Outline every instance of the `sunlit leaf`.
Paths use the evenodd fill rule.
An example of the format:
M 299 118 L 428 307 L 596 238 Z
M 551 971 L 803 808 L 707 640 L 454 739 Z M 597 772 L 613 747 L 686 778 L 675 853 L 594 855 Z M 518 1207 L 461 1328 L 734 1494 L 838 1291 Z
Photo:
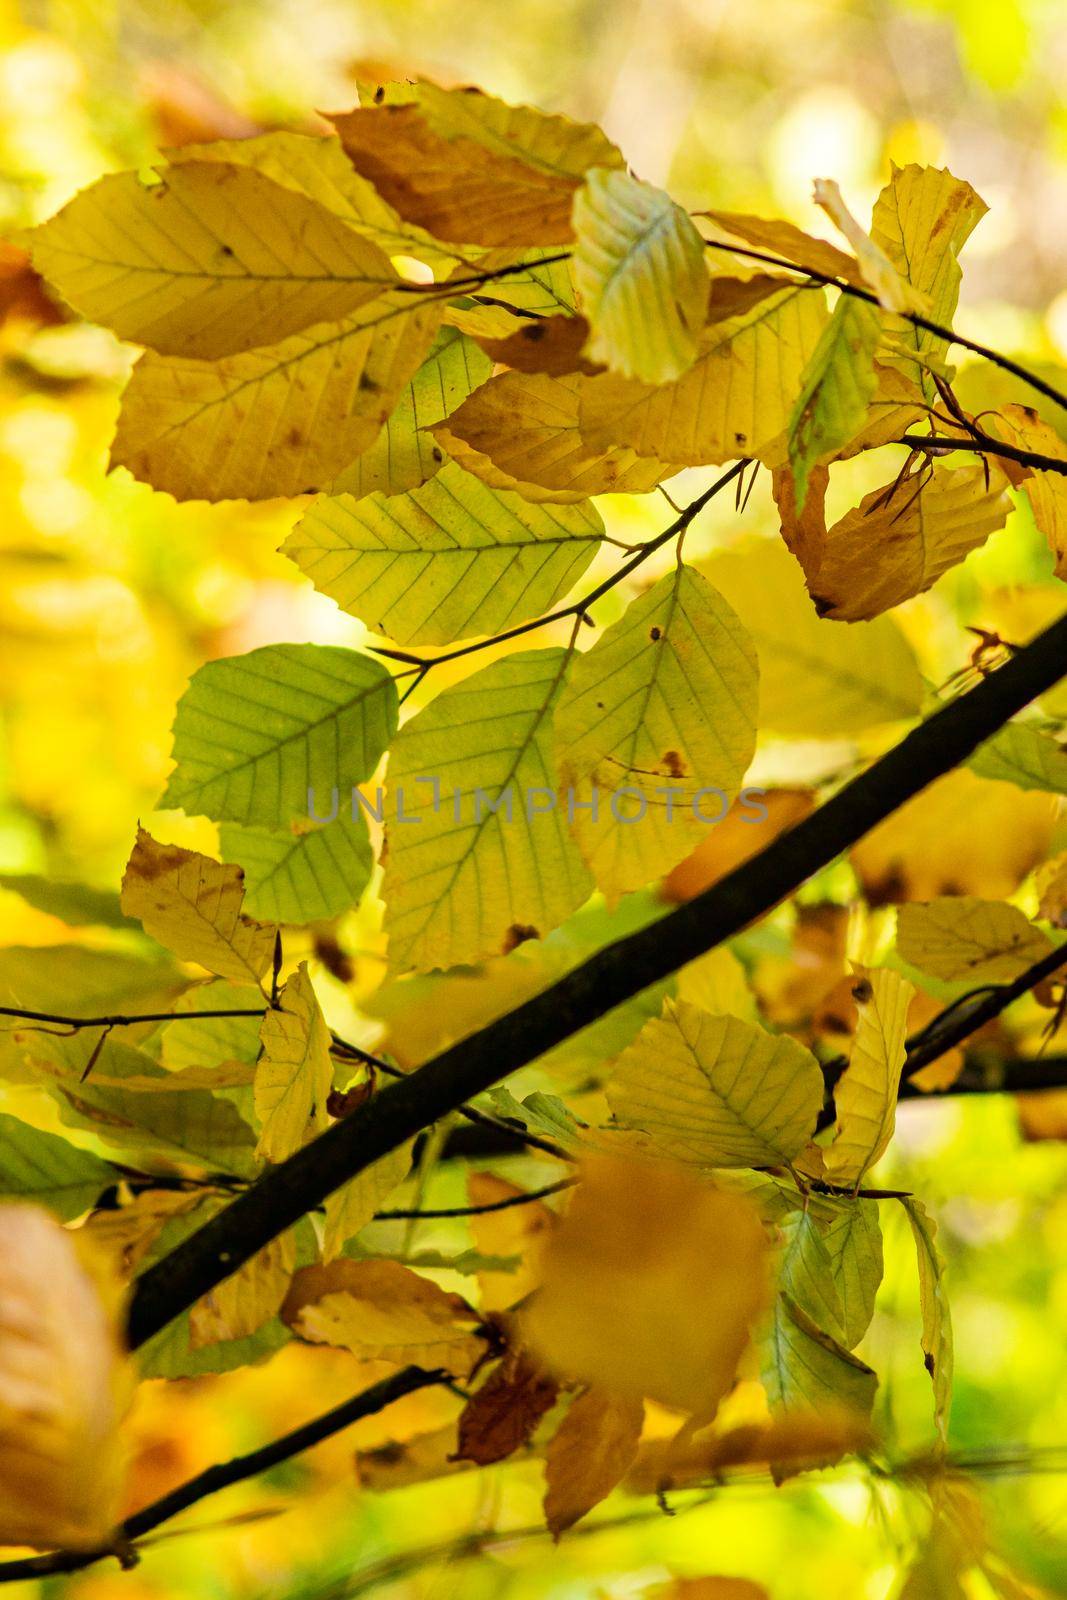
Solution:
M 573 270 L 584 313 L 592 329 L 586 353 L 623 376 L 658 385 L 680 377 L 693 364 L 707 307 L 709 279 L 701 237 L 684 211 L 666 193 L 622 171 L 594 167 L 575 197 Z
M 1010 722 L 981 746 L 970 759 L 971 769 L 983 777 L 1014 784 L 1025 790 L 1036 790 L 1067 795 L 1067 746 L 1049 732 L 1022 722 Z
M 954 1356 L 951 1318 L 944 1283 L 944 1265 L 936 1242 L 937 1226 L 921 1202 L 913 1196 L 902 1200 L 914 1238 L 918 1262 L 924 1360 L 933 1385 L 936 1427 L 942 1441 L 946 1441 L 952 1389 Z
M 220 829 L 220 850 L 227 860 L 239 862 L 244 871 L 246 908 L 255 915 L 282 923 L 303 924 L 332 917 L 357 904 L 369 881 L 373 868 L 372 850 L 363 811 L 357 810 L 355 817 L 342 815 L 327 825 L 274 830 L 226 823 Z M 317 805 L 329 806 L 328 797 L 319 795 Z
M 263 345 L 272 345 L 314 323 L 338 321 L 398 280 L 382 250 L 308 197 L 281 186 L 253 167 L 206 161 L 164 168 L 158 181 L 147 187 L 135 172 L 110 174 L 79 194 L 34 234 L 34 261 L 82 315 L 163 354 L 214 359 Z
M 62 1221 L 68 1221 L 89 1210 L 103 1192 L 119 1180 L 118 1170 L 92 1153 L 9 1115 L 0 1115 L 0 1192 L 4 1197 L 32 1200 L 45 1207 Z
M 666 1001 L 663 1016 L 647 1023 L 633 1045 L 618 1059 L 607 1087 L 608 1100 L 619 1123 L 647 1133 L 655 1150 L 663 1156 L 713 1167 L 786 1165 L 811 1138 L 823 1100 L 823 1074 L 812 1054 L 786 1035 L 775 1035 L 733 1016 L 713 1016 L 684 1001 Z
M 737 793 L 754 748 L 757 707 L 757 668 L 754 650 L 738 617 L 696 570 L 680 564 L 629 605 L 623 617 L 604 632 L 593 648 L 572 661 L 556 715 L 556 749 L 561 784 L 574 793 L 573 833 L 599 885 L 612 898 L 674 867 L 706 833 L 709 822 L 720 818 Z
M 546 933 L 584 902 L 592 886 L 567 829 L 566 809 L 558 806 L 551 752 L 552 714 L 569 656 L 565 650 L 547 649 L 508 656 L 444 691 L 402 729 L 391 749 L 388 774 L 390 805 L 383 889 L 391 964 L 401 969 L 453 966 L 513 948 L 519 938 Z
M 162 844 L 141 827 L 123 879 L 122 906 L 127 915 L 139 917 L 146 931 L 184 960 L 196 961 L 218 976 L 246 984 L 258 984 L 271 962 L 277 929 L 243 914 L 244 886 L 242 868 L 224 864 L 177 846 Z
M 262 1130 L 256 1153 L 272 1161 L 284 1161 L 314 1133 L 321 1131 L 326 1121 L 326 1100 L 332 1081 L 329 1034 L 308 974 L 304 961 L 284 986 L 278 1007 L 267 1010 L 260 1031 L 262 1054 L 255 1070 L 255 1104 Z
M 376 630 L 403 643 L 445 644 L 471 635 L 496 633 L 551 608 L 578 580 L 598 551 L 604 527 L 597 511 L 586 502 L 557 508 L 531 505 L 514 493 L 492 489 L 451 462 L 426 484 L 403 495 L 321 498 L 311 506 L 281 548 L 320 589 Z
M 180 500 L 260 499 L 313 492 L 327 487 L 356 456 L 371 446 L 427 352 L 442 320 L 442 301 L 397 291 L 368 303 L 342 321 L 322 322 L 272 345 L 211 362 L 150 352 L 139 359 L 127 388 L 111 451 L 111 462 Z
M 311 795 L 316 798 L 318 816 L 335 788 L 348 800 L 350 788 L 370 778 L 397 725 L 397 695 L 390 673 L 373 657 L 331 646 L 275 645 L 205 664 L 194 675 L 178 706 L 174 730 L 173 755 L 176 765 L 160 804 L 208 814 L 218 820 L 283 827 L 308 818 Z
M 789 457 L 794 473 L 798 509 L 804 504 L 810 467 L 818 458 L 827 457 L 849 442 L 863 426 L 878 383 L 873 358 L 882 331 L 878 311 L 863 301 L 842 295 L 802 378 L 802 385 L 789 422 Z

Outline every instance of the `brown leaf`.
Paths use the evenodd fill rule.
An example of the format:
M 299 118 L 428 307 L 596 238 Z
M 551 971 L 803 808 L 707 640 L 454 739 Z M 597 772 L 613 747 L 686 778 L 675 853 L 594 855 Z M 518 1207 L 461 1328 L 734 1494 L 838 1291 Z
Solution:
M 652 1440 L 642 1448 L 626 1483 L 633 1493 L 645 1494 L 706 1483 L 727 1469 L 747 1467 L 759 1470 L 787 1466 L 792 1472 L 833 1464 L 847 1455 L 870 1447 L 872 1436 L 868 1420 L 844 1407 L 829 1407 L 818 1412 L 799 1410 L 781 1414 L 766 1422 L 737 1427 L 725 1432 Z
M 547 1526 L 556 1540 L 616 1487 L 627 1471 L 637 1451 L 644 1419 L 643 1403 L 596 1387 L 589 1389 L 574 1402 L 547 1448 L 545 1469 L 546 1485 L 544 1508 Z
M 470 1226 L 476 1249 L 488 1256 L 520 1256 L 520 1264 L 516 1272 L 479 1272 L 478 1279 L 480 1294 L 479 1303 L 483 1311 L 504 1310 L 525 1298 L 536 1282 L 535 1255 L 538 1246 L 558 1222 L 558 1217 L 545 1202 L 538 1201 L 503 1210 L 470 1217 Z M 522 1195 L 522 1189 L 489 1172 L 471 1172 L 466 1182 L 471 1205 L 491 1204 Z
M 459 1419 L 459 1444 L 455 1457 L 486 1466 L 504 1459 L 527 1443 L 540 1420 L 555 1405 L 559 1386 L 530 1352 L 520 1347 L 508 1353 L 480 1389 L 471 1397 Z
M 598 364 L 589 362 L 581 355 L 589 336 L 589 325 L 584 317 L 559 315 L 536 318 L 527 322 L 506 338 L 479 338 L 478 342 L 493 361 L 523 373 L 541 373 L 557 376 L 573 373 L 592 374 L 604 370 Z

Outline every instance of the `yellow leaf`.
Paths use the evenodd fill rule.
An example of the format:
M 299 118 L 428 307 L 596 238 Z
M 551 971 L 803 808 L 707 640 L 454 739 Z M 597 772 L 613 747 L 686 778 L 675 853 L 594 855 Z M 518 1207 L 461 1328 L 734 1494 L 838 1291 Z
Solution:
M 1040 897 L 1038 915 L 1058 927 L 1067 927 L 1067 851 L 1053 857 L 1041 866 L 1036 876 L 1036 886 Z
M 944 1282 L 944 1264 L 936 1242 L 937 1226 L 920 1201 L 907 1196 L 902 1202 L 910 1223 L 917 1254 L 922 1324 L 921 1341 L 925 1364 L 933 1386 L 936 1427 L 942 1444 L 947 1443 L 948 1421 L 951 1402 L 954 1361 L 953 1333 L 949 1305 Z
M 140 919 L 146 931 L 182 959 L 195 961 L 217 975 L 240 984 L 258 984 L 272 961 L 277 930 L 274 926 L 258 922 L 242 914 L 244 875 L 241 867 L 222 864 L 190 850 L 160 843 L 141 827 L 123 879 L 121 901 L 125 914 Z
M 604 530 L 598 511 L 586 501 L 559 508 L 529 504 L 519 495 L 491 488 L 450 461 L 430 481 L 406 494 L 322 497 L 311 506 L 280 548 L 319 588 L 345 610 L 401 643 L 448 644 L 468 636 L 493 634 L 550 609 L 576 583 L 599 551 Z
M 541 1200 L 493 1212 L 470 1216 L 470 1227 L 475 1246 L 485 1256 L 518 1256 L 519 1264 L 516 1272 L 480 1271 L 478 1277 L 480 1306 L 485 1311 L 506 1309 L 524 1299 L 536 1283 L 535 1253 L 542 1240 L 557 1224 L 556 1214 Z M 472 1206 L 491 1204 L 521 1195 L 524 1191 L 492 1173 L 473 1171 L 467 1177 L 468 1198 Z
M 814 354 L 828 317 L 822 292 L 789 284 L 733 317 L 708 325 L 701 335 L 695 364 L 675 382 L 654 387 L 610 373 L 589 379 L 582 389 L 580 428 L 591 448 L 628 445 L 642 455 L 685 465 L 718 464 L 743 456 L 756 457 L 773 466 L 786 457 L 786 428 L 803 373 Z
M 0 1544 L 89 1549 L 105 1540 L 118 1519 L 125 1471 L 118 1430 L 132 1384 L 120 1347 L 117 1294 L 111 1283 L 95 1280 L 93 1269 L 80 1258 L 75 1238 L 40 1207 L 12 1204 L 0 1207 L 0 1228 L 4 1240 L 0 1273 Z
M 817 460 L 830 458 L 847 445 L 865 425 L 878 382 L 873 356 L 880 336 L 880 318 L 876 307 L 842 294 L 802 380 L 802 386 L 790 418 L 788 446 L 798 506 L 803 508 L 810 471 Z
M 961 277 L 957 254 L 988 208 L 969 184 L 956 179 L 949 171 L 911 165 L 893 169 L 890 182 L 882 191 L 874 207 L 871 236 L 903 278 L 928 300 L 927 316 L 943 326 L 950 326 L 956 307 Z M 890 357 L 887 363 L 905 374 L 931 398 L 937 397 L 925 363 L 942 359 L 948 347 L 944 338 L 891 315 L 885 325 L 915 356 Z
M 137 1268 L 149 1253 L 166 1224 L 173 1218 L 194 1210 L 201 1202 L 201 1195 L 195 1192 L 147 1190 L 136 1194 L 128 1204 L 111 1209 L 95 1211 L 85 1222 L 83 1231 L 103 1255 L 111 1258 L 116 1275 L 125 1279 L 133 1276 Z
M 485 1341 L 478 1336 L 479 1316 L 460 1296 L 449 1294 L 402 1264 L 386 1260 L 353 1260 L 341 1257 L 324 1266 L 307 1267 L 297 1273 L 282 1312 L 284 1319 L 302 1338 L 347 1349 L 362 1360 L 384 1360 L 399 1364 L 415 1362 L 427 1368 L 442 1367 L 459 1377 L 468 1377 L 486 1351 Z
M 762 539 L 735 546 L 702 562 L 699 567 L 740 616 L 753 640 L 760 665 L 760 726 L 794 737 L 824 738 L 829 728 L 843 735 L 919 715 L 926 690 L 913 649 L 892 618 L 879 618 L 846 630 L 818 617 L 808 597 L 796 562 L 782 545 Z M 751 834 L 764 838 L 764 828 L 751 827 Z
M 33 235 L 35 263 L 81 315 L 164 354 L 213 359 L 277 342 L 315 323 L 337 321 L 399 281 L 384 252 L 330 211 L 248 166 L 202 161 L 162 169 L 161 180 L 147 188 L 135 172 L 110 174 L 79 194 Z
M 1055 574 L 1061 578 L 1067 578 L 1067 476 L 1053 472 L 1021 468 L 1006 461 L 1003 467 L 1013 484 L 1020 484 L 1028 496 L 1036 525 L 1047 539 L 1055 559 Z M 1006 442 L 1026 450 L 1067 462 L 1067 446 L 1053 428 L 1031 408 L 1015 404 L 1004 406 L 995 419 Z
M 823 1074 L 813 1054 L 787 1035 L 776 1036 L 736 1017 L 711 1015 L 684 1001 L 666 1000 L 662 1017 L 652 1019 L 618 1060 L 607 1085 L 607 1098 L 617 1120 L 625 1127 L 645 1132 L 658 1155 L 711 1167 L 765 1167 L 786 1165 L 803 1149 L 814 1132 L 824 1095 Z
M 429 429 L 444 418 L 491 375 L 492 364 L 488 356 L 470 339 L 455 328 L 443 327 L 425 360 L 401 393 L 375 442 L 349 464 L 329 486 L 330 495 L 351 494 L 359 498 L 377 491 L 390 496 L 413 490 L 436 474 L 446 458 Z
M 611 1390 L 593 1386 L 573 1402 L 546 1450 L 544 1509 L 547 1527 L 556 1540 L 612 1491 L 626 1474 L 636 1454 L 643 1426 L 644 1408 L 641 1400 L 615 1394 Z
M 926 312 L 928 308 L 927 296 L 904 279 L 880 247 L 862 228 L 848 210 L 837 184 L 832 180 L 816 180 L 814 187 L 814 201 L 830 218 L 851 245 L 867 286 L 874 291 L 883 307 L 894 312 Z
M 857 969 L 853 992 L 859 1019 L 848 1065 L 833 1091 L 839 1126 L 833 1143 L 825 1152 L 827 1180 L 836 1185 L 858 1186 L 865 1172 L 881 1158 L 893 1134 L 899 1085 L 906 1054 L 907 1012 L 915 988 L 891 969 Z
M 390 257 L 405 256 L 448 268 L 456 256 L 413 224 L 403 221 L 367 180 L 356 172 L 337 138 L 276 130 L 265 134 L 187 145 L 165 151 L 171 167 L 188 162 L 222 162 L 251 167 L 283 187 L 305 195 L 372 241 Z
M 240 1339 L 253 1335 L 278 1312 L 287 1294 L 296 1264 L 296 1248 L 292 1230 L 286 1230 L 191 1307 L 189 1317 L 190 1348 L 197 1350 L 221 1341 Z
M 331 119 L 356 170 L 371 180 L 382 197 L 403 216 L 443 240 L 487 246 L 567 244 L 571 237 L 571 203 L 582 174 L 590 166 L 622 166 L 622 156 L 597 128 L 546 115 L 526 106 L 510 106 L 475 89 L 448 91 L 423 82 L 410 90 L 414 104 L 385 104 L 349 112 Z
M 111 462 L 179 499 L 258 499 L 307 493 L 326 487 L 355 457 L 372 444 L 403 389 L 421 363 L 440 325 L 443 302 L 397 291 L 369 303 L 342 321 L 319 324 L 271 346 L 209 362 L 147 353 L 138 361 L 126 390 L 111 452 Z
M 708 304 L 709 280 L 702 239 L 686 214 L 665 192 L 622 171 L 593 168 L 575 197 L 573 219 L 576 242 L 573 255 L 574 278 L 592 333 L 585 353 L 623 376 L 658 385 L 680 377 L 694 361 Z
M 1051 941 L 1018 908 L 1008 903 L 960 896 L 948 896 L 929 902 L 903 905 L 897 913 L 897 948 L 904 961 L 944 981 L 1009 982 L 1052 949 Z
M 569 655 L 563 649 L 549 649 L 509 655 L 443 692 L 403 728 L 391 748 L 387 773 L 391 803 L 383 884 L 390 963 L 400 970 L 466 965 L 512 949 L 518 937 L 544 936 L 587 899 L 591 882 L 567 830 L 566 808 L 559 806 L 551 746 L 552 715 Z
M 730 1576 L 706 1576 L 694 1578 L 678 1578 L 655 1593 L 654 1600 L 770 1600 L 768 1593 L 762 1585 L 746 1578 Z
M 766 1301 L 766 1243 L 756 1208 L 741 1196 L 717 1190 L 680 1168 L 593 1157 L 583 1162 L 581 1183 L 560 1228 L 552 1235 L 544 1254 L 542 1287 L 531 1303 L 524 1324 L 531 1343 L 556 1371 L 638 1398 L 647 1397 L 710 1418 L 733 1380 L 753 1323 Z
M 737 793 L 755 747 L 758 671 L 753 648 L 741 623 L 725 601 L 695 569 L 679 564 L 630 606 L 569 669 L 554 721 L 559 780 L 573 803 L 572 832 L 601 889 L 612 900 L 674 867 L 725 813 Z
M 588 380 L 577 374 L 556 378 L 543 374 L 508 372 L 491 379 L 432 431 L 442 446 L 471 472 L 493 487 L 516 490 L 527 499 L 566 503 L 602 493 L 645 493 L 680 469 L 653 458 L 639 455 L 627 446 L 590 447 L 579 429 L 580 408 Z
M 409 1141 L 372 1164 L 354 1178 L 331 1193 L 325 1203 L 325 1222 L 322 1251 L 324 1260 L 328 1261 L 339 1255 L 345 1243 L 352 1238 L 370 1221 L 392 1192 L 407 1176 L 411 1166 L 412 1145 Z
M 256 1154 L 274 1162 L 284 1160 L 326 1125 L 326 1101 L 333 1077 L 329 1035 L 307 970 L 307 963 L 302 961 L 283 989 L 279 1008 L 266 1011 L 260 1031 L 262 1053 L 257 1063 L 254 1086 L 255 1108 L 262 1128 Z
M 1002 527 L 1011 509 L 1004 476 L 995 466 L 988 470 L 980 465 L 953 470 L 938 465 L 921 488 L 910 480 L 873 491 L 817 540 L 805 540 L 793 549 L 804 568 L 807 585 L 820 615 L 847 622 L 871 619 L 930 588 L 940 576 L 985 542 L 990 533 Z
M 853 848 L 850 856 L 869 902 L 874 905 L 909 900 L 932 900 L 941 895 L 969 894 L 994 899 L 1012 895 L 1029 872 L 1046 857 L 1053 837 L 1058 801 L 1051 795 L 1023 792 L 1008 784 L 984 779 L 962 768 L 936 781 Z

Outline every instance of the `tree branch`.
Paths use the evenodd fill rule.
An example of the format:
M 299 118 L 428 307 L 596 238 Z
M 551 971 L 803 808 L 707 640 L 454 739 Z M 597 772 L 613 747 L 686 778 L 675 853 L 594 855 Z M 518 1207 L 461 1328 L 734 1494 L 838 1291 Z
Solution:
M 386 1378 L 316 1418 L 256 1450 L 223 1463 L 214 1464 L 125 1519 L 105 1546 L 90 1551 L 58 1551 L 0 1563 L 0 1583 L 77 1571 L 109 1556 L 129 1567 L 137 1562 L 136 1552 L 131 1548 L 134 1541 L 203 1499 L 241 1481 L 264 1472 L 319 1443 L 364 1417 L 376 1414 L 395 1401 L 422 1388 L 446 1382 L 449 1375 L 442 1370 L 427 1371 L 411 1365 Z
M 132 1347 L 138 1347 L 336 1189 L 415 1134 L 649 986 L 730 937 L 767 912 L 938 777 L 956 767 L 1015 714 L 1067 674 L 1067 617 L 1061 618 L 982 682 L 946 705 L 816 811 L 713 886 L 658 921 L 604 949 L 510 1013 L 449 1048 L 403 1080 L 389 1084 L 354 1115 L 336 1124 L 271 1171 L 136 1281 L 127 1328 Z
M 986 345 L 955 332 L 951 328 L 917 312 L 907 311 L 897 314 L 916 327 L 931 332 L 952 344 L 969 350 L 1008 372 L 1063 408 L 1067 410 L 1067 396 L 1026 367 Z M 769 252 L 724 242 L 704 239 L 707 248 L 776 266 L 802 275 L 815 283 L 834 288 L 851 297 L 881 307 L 881 303 L 874 293 L 819 270 L 793 262 Z
M 1067 476 L 1067 460 L 1031 451 L 996 440 L 977 430 L 974 435 L 957 438 L 906 433 L 896 442 L 909 448 L 929 454 L 939 454 L 957 450 L 1002 457 L 1039 471 L 1047 471 Z

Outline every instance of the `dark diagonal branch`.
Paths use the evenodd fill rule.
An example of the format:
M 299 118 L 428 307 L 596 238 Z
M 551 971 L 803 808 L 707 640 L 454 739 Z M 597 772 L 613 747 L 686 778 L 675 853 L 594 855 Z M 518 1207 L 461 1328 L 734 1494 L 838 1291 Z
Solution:
M 111 1556 L 127 1567 L 136 1563 L 135 1541 L 198 1502 L 230 1486 L 264 1472 L 319 1443 L 361 1419 L 379 1412 L 413 1391 L 447 1381 L 447 1374 L 442 1370 L 427 1371 L 410 1365 L 259 1449 L 208 1468 L 126 1518 L 105 1545 L 89 1551 L 59 1551 L 0 1563 L 0 1584 L 78 1570 Z
M 715 885 L 651 925 L 605 948 L 541 993 L 445 1051 L 402 1081 L 391 1083 L 355 1114 L 336 1124 L 270 1172 L 138 1279 L 130 1308 L 129 1333 L 133 1347 L 139 1346 L 332 1192 L 406 1140 L 619 1005 L 758 919 L 933 781 L 966 760 L 979 744 L 1067 673 L 1067 618 L 1062 618 L 975 687 L 942 708 L 812 814 Z

